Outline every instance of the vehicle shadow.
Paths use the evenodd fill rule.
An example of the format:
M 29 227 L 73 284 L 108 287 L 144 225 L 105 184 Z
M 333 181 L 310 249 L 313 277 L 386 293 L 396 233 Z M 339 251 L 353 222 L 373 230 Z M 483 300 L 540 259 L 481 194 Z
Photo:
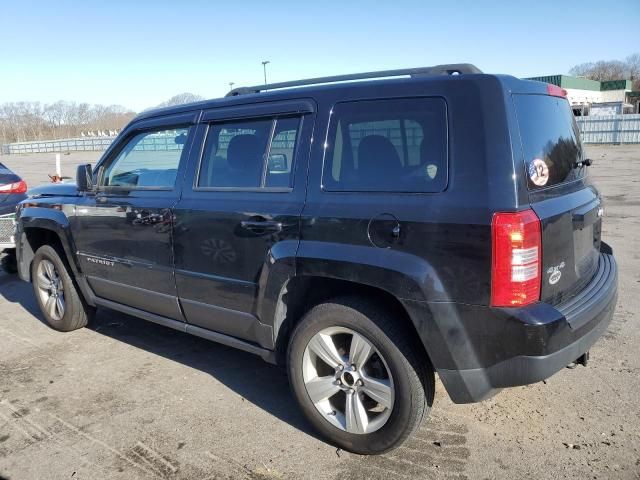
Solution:
M 250 402 L 290 425 L 320 440 L 324 441 L 313 429 L 303 416 L 290 392 L 287 376 L 284 369 L 267 363 L 258 357 L 248 353 L 208 341 L 203 339 L 105 308 L 101 308 L 88 328 L 97 333 L 206 373 L 238 394 L 240 398 Z M 19 304 L 32 315 L 44 323 L 35 299 L 31 285 L 21 281 L 14 275 L 0 274 L 0 299 Z

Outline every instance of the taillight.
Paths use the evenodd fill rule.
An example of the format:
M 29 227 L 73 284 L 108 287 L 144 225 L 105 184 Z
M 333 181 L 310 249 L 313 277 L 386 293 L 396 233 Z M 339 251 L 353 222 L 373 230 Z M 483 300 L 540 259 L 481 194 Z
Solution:
M 18 194 L 27 192 L 27 185 L 25 181 L 21 180 L 20 181 L 13 183 L 2 185 L 0 185 L 0 194 Z
M 560 87 L 553 84 L 547 84 L 547 91 L 548 95 L 553 96 L 565 98 L 567 97 L 567 91 L 564 89 Z
M 528 305 L 539 300 L 541 284 L 541 225 L 539 219 L 532 209 L 519 212 L 511 213 L 495 213 L 492 222 L 492 282 L 491 305 L 499 307 L 512 307 Z

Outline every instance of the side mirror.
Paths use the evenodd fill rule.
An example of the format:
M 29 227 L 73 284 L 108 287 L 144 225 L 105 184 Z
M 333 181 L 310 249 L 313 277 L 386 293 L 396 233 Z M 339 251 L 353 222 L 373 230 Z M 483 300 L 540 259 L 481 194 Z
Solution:
M 90 164 L 82 164 L 77 167 L 76 182 L 78 192 L 84 192 L 89 191 L 93 189 L 93 177 L 92 168 Z
M 269 173 L 286 172 L 288 167 L 287 158 L 286 154 L 270 154 L 268 160 L 268 169 Z

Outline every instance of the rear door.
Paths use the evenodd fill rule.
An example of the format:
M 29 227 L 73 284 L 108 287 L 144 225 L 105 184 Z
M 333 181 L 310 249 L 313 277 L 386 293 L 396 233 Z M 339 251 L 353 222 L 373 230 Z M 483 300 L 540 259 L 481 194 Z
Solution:
M 553 304 L 564 302 L 581 290 L 593 277 L 597 269 L 600 246 L 602 209 L 600 197 L 595 187 L 589 184 L 587 176 L 587 167 L 583 165 L 584 155 L 579 133 L 568 102 L 565 98 L 547 95 L 527 94 L 513 95 L 518 120 L 528 186 L 530 204 L 542 222 L 542 250 L 543 254 L 541 300 Z
M 204 113 L 197 140 L 204 148 L 193 157 L 186 177 L 181 198 L 174 210 L 175 275 L 179 298 L 187 321 L 200 327 L 262 344 L 269 341 L 270 331 L 261 321 L 260 314 L 268 300 L 265 296 L 271 274 L 275 271 L 283 280 L 294 274 L 294 260 L 299 241 L 299 223 L 305 197 L 307 163 L 314 120 L 314 103 L 304 100 L 215 109 Z

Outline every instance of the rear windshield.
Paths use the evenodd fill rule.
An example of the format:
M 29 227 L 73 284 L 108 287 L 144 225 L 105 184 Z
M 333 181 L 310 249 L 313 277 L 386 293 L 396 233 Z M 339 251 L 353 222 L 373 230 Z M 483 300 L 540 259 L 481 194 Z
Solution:
M 586 175 L 586 167 L 577 167 L 577 162 L 581 161 L 583 156 L 579 133 L 571 110 L 567 101 L 562 98 L 543 95 L 534 95 L 516 94 L 514 98 L 523 148 L 525 165 L 530 189 L 544 188 L 560 184 L 581 178 Z

